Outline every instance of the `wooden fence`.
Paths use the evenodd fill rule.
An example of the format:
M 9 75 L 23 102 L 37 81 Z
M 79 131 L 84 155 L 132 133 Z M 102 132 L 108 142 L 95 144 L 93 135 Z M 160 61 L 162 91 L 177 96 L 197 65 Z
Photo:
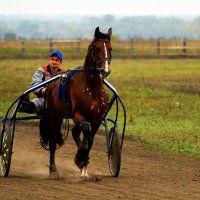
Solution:
M 177 58 L 187 58 L 189 57 L 200 58 L 200 41 L 184 40 L 131 40 L 127 41 L 112 41 L 113 52 L 112 53 L 114 58 L 139 58 L 137 57 L 146 58 L 160 58 L 164 57 Z M 83 58 L 85 55 L 90 41 L 86 40 L 27 40 L 23 41 L 17 40 L 10 41 L 6 40 L 0 40 L 0 58 L 15 58 L 19 57 L 28 58 L 41 58 L 48 55 L 54 50 L 59 49 L 63 53 L 64 57 L 79 58 Z

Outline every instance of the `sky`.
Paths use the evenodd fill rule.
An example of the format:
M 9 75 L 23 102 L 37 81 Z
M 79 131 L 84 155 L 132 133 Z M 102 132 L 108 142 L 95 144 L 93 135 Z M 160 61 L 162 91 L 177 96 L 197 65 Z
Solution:
M 113 15 L 126 16 L 142 16 L 146 15 L 167 16 L 178 16 L 183 15 L 190 16 L 199 16 L 200 12 L 200 0 L 0 0 L 0 15 L 48 15 L 52 16 L 69 15 L 78 15 L 99 16 L 109 14 Z

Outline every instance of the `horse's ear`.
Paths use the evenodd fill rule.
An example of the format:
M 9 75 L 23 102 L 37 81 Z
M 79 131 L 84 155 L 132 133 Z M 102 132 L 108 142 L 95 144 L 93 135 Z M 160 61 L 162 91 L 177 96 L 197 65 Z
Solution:
M 95 38 L 98 37 L 100 30 L 99 32 L 99 28 L 98 26 L 95 30 L 94 38 L 95 36 Z
M 108 31 L 108 36 L 110 37 L 112 34 L 112 29 L 111 27 Z

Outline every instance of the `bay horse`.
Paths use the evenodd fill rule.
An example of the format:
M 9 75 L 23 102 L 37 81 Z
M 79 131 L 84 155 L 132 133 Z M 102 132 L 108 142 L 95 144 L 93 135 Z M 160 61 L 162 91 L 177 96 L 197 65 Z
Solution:
M 88 50 L 83 67 L 80 68 L 70 80 L 67 86 L 67 99 L 70 106 L 70 114 L 66 107 L 65 102 L 58 97 L 58 91 L 60 80 L 54 81 L 48 85 L 47 94 L 47 108 L 49 124 L 49 139 L 50 161 L 49 172 L 50 170 L 50 178 L 60 178 L 57 170 L 55 161 L 56 139 L 60 133 L 63 117 L 69 115 L 73 120 L 75 124 L 72 130 L 72 135 L 77 147 L 77 151 L 74 160 L 75 163 L 81 172 L 81 177 L 88 177 L 87 166 L 89 163 L 89 153 L 93 144 L 94 137 L 102 121 L 102 117 L 107 108 L 109 99 L 108 93 L 104 90 L 103 81 L 110 73 L 109 67 L 111 60 L 111 51 L 112 49 L 110 41 L 112 33 L 112 29 L 110 28 L 107 33 L 100 32 L 99 27 L 97 27 L 94 34 L 94 38 L 90 44 Z

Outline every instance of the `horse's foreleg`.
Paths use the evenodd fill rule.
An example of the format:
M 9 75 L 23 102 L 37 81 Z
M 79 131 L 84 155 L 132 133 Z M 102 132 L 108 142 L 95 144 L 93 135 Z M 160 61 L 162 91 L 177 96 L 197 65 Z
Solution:
M 89 161 L 88 152 L 89 154 L 88 149 L 88 142 L 90 135 L 90 127 L 88 122 L 85 121 L 80 124 L 80 130 L 82 131 L 83 135 L 83 140 L 78 146 L 77 144 L 78 148 L 74 161 L 78 168 L 82 169 L 83 167 L 88 165 Z M 80 141 L 80 138 L 79 139 Z
M 73 138 L 76 143 L 78 149 L 81 148 L 82 144 L 82 142 L 80 138 L 81 129 L 79 125 L 76 124 L 72 129 L 72 134 Z
M 50 174 L 57 174 L 57 167 L 56 169 L 55 159 L 56 143 L 56 137 L 58 132 L 59 132 L 58 128 L 59 122 L 58 117 L 54 114 L 50 114 L 52 115 L 49 115 L 49 142 L 50 158 L 50 167 L 49 165 L 50 178 L 55 179 L 57 179 L 57 177 L 53 177 L 55 176 Z M 57 176 L 59 175 L 55 175 Z
M 87 150 L 88 152 L 88 143 L 90 135 L 90 126 L 88 122 L 85 121 L 81 123 L 80 126 L 83 133 L 83 135 L 82 148 Z

